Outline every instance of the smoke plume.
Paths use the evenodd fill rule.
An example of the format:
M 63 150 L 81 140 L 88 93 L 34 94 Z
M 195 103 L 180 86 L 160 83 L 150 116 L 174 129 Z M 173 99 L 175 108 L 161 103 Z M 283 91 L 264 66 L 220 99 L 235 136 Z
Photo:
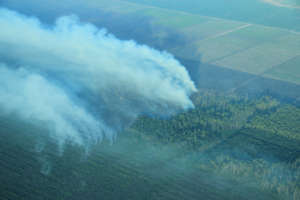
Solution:
M 53 26 L 41 23 L 37 18 L 25 16 L 13 11 L 1 7 L 0 12 L 0 106 L 1 114 L 8 115 L 15 114 L 23 120 L 27 122 L 47 129 L 51 136 L 61 143 L 68 139 L 78 144 L 94 143 L 104 138 L 113 139 L 116 132 L 131 124 L 139 115 L 143 114 L 159 116 L 169 116 L 181 110 L 192 108 L 193 105 L 189 97 L 196 89 L 185 68 L 168 53 L 155 50 L 144 45 L 140 45 L 133 41 L 122 41 L 110 34 L 104 29 L 99 29 L 91 24 L 83 23 L 75 16 L 69 16 L 58 18 Z

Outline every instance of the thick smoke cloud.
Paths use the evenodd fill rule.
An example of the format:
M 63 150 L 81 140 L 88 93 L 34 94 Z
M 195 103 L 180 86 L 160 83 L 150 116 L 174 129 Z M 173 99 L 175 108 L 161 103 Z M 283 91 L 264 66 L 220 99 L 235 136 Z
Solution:
M 84 144 L 101 140 L 104 136 L 110 139 L 114 137 L 115 132 L 129 125 L 138 115 L 145 114 L 163 116 L 168 116 L 181 110 L 194 107 L 189 97 L 196 89 L 185 68 L 168 53 L 155 50 L 143 45 L 139 45 L 133 41 L 122 41 L 107 33 L 105 29 L 98 29 L 94 25 L 81 23 L 77 16 L 60 17 L 53 26 L 43 24 L 36 18 L 28 17 L 6 9 L 0 9 L 0 108 L 2 113 L 8 114 L 12 113 L 16 114 L 24 120 L 37 125 L 43 124 L 55 139 L 62 143 L 67 139 L 79 144 Z
M 8 115 L 13 113 L 17 113 L 21 119 L 27 120 L 28 122 L 32 121 L 41 125 L 47 123 L 48 128 L 52 128 L 53 138 L 59 138 L 58 143 L 68 138 L 72 139 L 77 143 L 82 143 L 82 138 L 80 136 L 80 131 L 90 133 L 84 136 L 87 137 L 92 137 L 89 139 L 97 140 L 103 133 L 99 132 L 104 129 L 105 125 L 100 122 L 82 108 L 74 103 L 61 88 L 55 86 L 38 74 L 32 73 L 24 69 L 11 70 L 6 66 L 2 64 L 0 67 L 1 80 L 0 78 L 0 102 L 2 114 Z M 109 132 L 108 127 L 104 131 Z
M 81 21 L 93 23 L 96 26 L 101 28 L 104 27 L 118 38 L 124 40 L 128 40 L 133 39 L 139 43 L 148 45 L 157 49 L 164 49 L 184 47 L 187 44 L 190 48 L 193 41 L 193 38 L 177 30 L 175 30 L 169 27 L 158 25 L 157 23 L 153 23 L 154 19 L 149 16 L 131 13 L 125 13 L 113 11 L 104 8 L 106 7 L 101 5 L 101 3 L 96 3 L 90 0 L 82 0 L 72 1 L 68 0 L 54 1 L 45 1 L 41 4 L 40 0 L 28 0 L 20 2 L 19 0 L 0 0 L 0 6 L 6 7 L 19 12 L 38 17 L 43 23 L 52 24 L 54 23 L 57 17 L 62 16 L 69 15 L 73 13 L 80 17 Z
M 30 16 L 36 16 L 41 22 L 49 25 L 53 25 L 58 17 L 63 16 L 67 16 L 71 14 L 75 14 L 81 19 L 79 21 L 91 23 L 100 29 L 104 26 L 107 30 L 107 31 L 122 40 L 133 40 L 140 44 L 144 44 L 158 50 L 163 50 L 167 49 L 173 53 L 172 50 L 177 49 L 183 49 L 188 48 L 192 54 L 196 54 L 198 48 L 197 45 L 193 45 L 195 38 L 180 31 L 180 30 L 154 23 L 155 19 L 150 16 L 138 14 L 134 12 L 126 13 L 108 9 L 99 2 L 91 0 L 79 0 L 73 1 L 69 0 L 51 1 L 46 0 L 42 2 L 39 0 L 28 0 L 24 1 L 14 0 L 0 0 L 0 6 L 8 8 Z M 181 63 L 184 63 L 192 80 L 193 80 L 197 86 L 199 81 L 199 63 L 195 66 L 189 64 L 185 64 L 185 60 L 180 55 L 176 54 L 176 59 L 180 60 Z M 197 53 L 196 57 L 200 58 L 202 56 Z

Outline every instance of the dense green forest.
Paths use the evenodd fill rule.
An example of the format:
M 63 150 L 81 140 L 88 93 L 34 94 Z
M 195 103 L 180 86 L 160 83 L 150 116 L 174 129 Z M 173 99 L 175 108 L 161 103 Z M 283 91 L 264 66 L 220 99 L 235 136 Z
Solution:
M 0 181 L 1 185 L 0 199 L 76 199 L 179 199 L 198 199 L 203 196 L 209 199 L 271 199 L 298 200 L 300 196 L 300 123 L 300 109 L 297 105 L 281 102 L 270 96 L 261 95 L 255 98 L 230 94 L 222 94 L 209 91 L 200 91 L 192 97 L 195 108 L 185 112 L 179 113 L 169 118 L 155 118 L 148 116 L 142 116 L 130 127 L 123 132 L 119 134 L 114 144 L 104 141 L 87 149 L 67 143 L 61 152 L 56 142 L 41 134 L 41 130 L 36 129 L 29 124 L 16 123 L 16 120 L 8 120 L 0 117 L 0 172 Z M 14 129 L 8 129 L 10 122 L 14 124 Z
M 142 138 L 153 141 L 161 142 L 165 144 L 172 144 L 179 147 L 183 156 L 192 152 L 195 154 L 194 164 L 201 169 L 212 171 L 228 175 L 242 181 L 251 179 L 254 183 L 267 190 L 270 190 L 276 193 L 284 199 L 300 199 L 300 108 L 295 105 L 280 102 L 269 96 L 262 96 L 255 98 L 240 97 L 235 95 L 222 95 L 207 91 L 200 91 L 200 94 L 195 95 L 193 98 L 196 108 L 187 112 L 179 114 L 169 119 L 155 119 L 145 116 L 140 118 L 132 127 L 133 133 Z
M 147 137 L 157 138 L 165 143 L 175 142 L 186 145 L 189 149 L 191 148 L 195 150 L 202 149 L 202 146 L 213 141 L 223 140 L 244 129 L 253 129 L 254 134 L 260 131 L 268 132 L 274 136 L 280 136 L 286 139 L 294 139 L 300 142 L 300 109 L 293 105 L 289 104 L 281 104 L 275 99 L 268 96 L 263 96 L 256 98 L 239 97 L 235 95 L 222 95 L 211 92 L 204 92 L 200 91 L 201 95 L 196 95 L 192 98 L 197 108 L 192 109 L 187 112 L 181 113 L 169 119 L 154 118 L 145 116 L 141 117 L 133 124 L 132 128 L 143 134 Z

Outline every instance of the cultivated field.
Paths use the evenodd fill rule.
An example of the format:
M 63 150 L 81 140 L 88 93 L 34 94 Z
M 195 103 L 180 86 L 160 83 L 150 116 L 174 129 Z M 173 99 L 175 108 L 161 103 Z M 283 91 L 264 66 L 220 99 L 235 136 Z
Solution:
M 300 84 L 300 64 L 299 66 L 300 60 L 300 56 L 297 56 L 293 58 L 273 68 L 269 71 L 265 73 L 265 76 L 268 77 L 275 78 L 273 79 L 287 80 L 294 83 L 299 84 Z
M 114 1 L 94 4 L 93 5 L 105 10 L 118 13 L 129 13 L 149 17 L 152 23 L 171 28 L 191 39 L 190 45 L 172 47 L 167 50 L 176 56 L 184 59 L 198 61 L 240 71 L 298 84 L 299 82 L 294 78 L 299 76 L 299 70 L 297 70 L 300 64 L 297 59 L 292 62 L 286 62 L 300 54 L 300 33 L 291 31 L 284 29 L 253 24 L 204 16 L 178 11 L 160 8 L 123 1 L 114 0 Z M 272 68 L 276 68 L 276 75 L 269 74 Z M 282 72 L 282 75 L 277 74 Z

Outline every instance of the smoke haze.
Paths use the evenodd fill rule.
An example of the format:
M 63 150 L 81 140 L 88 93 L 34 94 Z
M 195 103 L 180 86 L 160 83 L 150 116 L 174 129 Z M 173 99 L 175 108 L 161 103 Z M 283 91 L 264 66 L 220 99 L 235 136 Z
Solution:
M 137 116 L 142 114 L 162 116 L 168 116 L 184 109 L 192 109 L 193 105 L 189 97 L 196 89 L 185 68 L 168 53 L 155 50 L 144 45 L 140 45 L 133 41 L 122 41 L 111 35 L 104 29 L 99 29 L 91 24 L 83 23 L 75 16 L 62 17 L 56 20 L 55 24 L 50 26 L 42 23 L 37 18 L 29 17 L 1 7 L 0 12 L 0 109 L 5 115 L 16 114 L 23 120 L 45 128 L 50 132 L 52 137 L 62 144 L 67 138 L 78 144 L 93 143 L 105 137 L 111 140 L 115 137 L 116 132 L 131 124 Z

